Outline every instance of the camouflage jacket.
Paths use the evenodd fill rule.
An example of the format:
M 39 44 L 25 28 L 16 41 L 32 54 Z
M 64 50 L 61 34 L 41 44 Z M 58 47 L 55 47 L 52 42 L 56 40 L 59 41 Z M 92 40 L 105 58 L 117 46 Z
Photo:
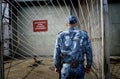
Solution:
M 86 54 L 87 62 L 87 66 L 85 67 L 90 68 L 92 64 L 92 48 L 90 40 L 86 31 L 80 30 L 79 31 L 76 27 L 72 27 L 70 28 L 69 29 L 58 34 L 56 41 L 55 47 L 54 50 L 54 64 L 57 69 L 58 67 L 59 69 L 61 58 L 63 62 L 68 62 L 72 60 L 76 60 L 80 62 L 83 62 L 84 60 L 84 54 Z

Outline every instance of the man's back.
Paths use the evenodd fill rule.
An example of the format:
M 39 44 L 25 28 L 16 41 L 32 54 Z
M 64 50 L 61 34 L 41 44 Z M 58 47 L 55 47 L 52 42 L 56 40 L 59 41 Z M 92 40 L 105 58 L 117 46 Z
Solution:
M 60 41 L 59 42 L 61 43 L 59 43 L 61 51 L 63 61 L 66 62 L 68 62 L 72 60 L 77 60 L 81 62 L 85 59 L 83 59 L 84 51 L 84 43 L 86 36 L 86 35 L 85 31 L 83 31 L 79 30 L 74 27 L 70 28 L 69 29 L 69 30 L 61 32 L 59 36 Z

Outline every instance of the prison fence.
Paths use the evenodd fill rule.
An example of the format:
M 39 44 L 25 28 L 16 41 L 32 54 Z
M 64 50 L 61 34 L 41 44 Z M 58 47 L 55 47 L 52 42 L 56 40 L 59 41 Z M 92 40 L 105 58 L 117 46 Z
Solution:
M 93 64 L 92 69 L 90 74 L 86 74 L 86 79 L 103 79 L 104 75 L 104 63 L 103 44 L 104 37 L 103 35 L 104 29 L 102 23 L 102 18 L 100 18 L 104 16 L 102 14 L 101 1 L 103 0 L 2 0 L 2 15 L 3 13 L 2 19 L 3 25 L 4 31 L 3 29 L 4 43 L 4 57 L 6 58 L 10 58 L 9 65 L 5 70 L 5 79 L 16 79 L 16 77 L 10 77 L 12 76 L 11 69 L 13 67 L 17 67 L 18 64 L 24 63 L 29 61 L 29 59 L 33 58 L 36 56 L 51 56 L 53 51 L 55 39 L 57 34 L 65 29 L 65 18 L 70 15 L 76 15 L 79 21 L 79 29 L 87 31 L 91 40 L 92 44 L 93 54 Z M 43 30 L 33 30 L 37 27 L 36 26 L 33 21 L 40 22 L 46 22 L 47 20 L 47 29 Z M 4 62 L 7 63 L 8 60 Z M 15 62 L 13 61 L 19 61 L 17 62 L 13 63 Z M 24 79 L 27 78 L 28 77 L 24 77 Z M 115 73 L 118 74 L 120 73 Z

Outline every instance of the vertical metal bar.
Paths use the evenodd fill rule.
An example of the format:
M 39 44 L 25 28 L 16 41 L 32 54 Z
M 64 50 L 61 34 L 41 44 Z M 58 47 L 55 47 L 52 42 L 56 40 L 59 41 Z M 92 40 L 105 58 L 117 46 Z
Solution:
M 4 70 L 3 57 L 3 32 L 2 19 L 2 0 L 0 0 L 0 79 L 4 79 Z
M 105 55 L 104 57 L 105 49 L 104 42 L 105 44 L 104 39 L 104 30 L 103 17 L 103 0 L 100 0 L 100 17 L 101 25 L 100 23 L 101 27 L 101 31 L 102 41 L 102 51 L 101 49 L 102 53 L 102 58 L 103 56 L 102 61 L 102 65 L 103 63 L 102 70 L 102 79 L 104 79 L 104 59 Z
M 103 24 L 104 28 L 103 27 L 104 37 L 104 71 L 105 79 L 110 79 L 110 58 L 109 60 L 110 54 L 110 46 L 109 48 L 110 44 L 109 46 L 110 42 L 109 38 L 110 40 L 109 35 L 109 21 L 108 8 L 108 0 L 103 0 L 103 4 L 102 2 L 103 8 L 103 18 L 102 16 L 103 20 Z

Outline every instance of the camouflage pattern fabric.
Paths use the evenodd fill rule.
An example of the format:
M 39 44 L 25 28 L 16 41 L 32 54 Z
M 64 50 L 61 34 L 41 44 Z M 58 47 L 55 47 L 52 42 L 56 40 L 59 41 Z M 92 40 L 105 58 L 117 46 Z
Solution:
M 85 79 L 84 78 L 85 70 L 83 65 L 84 59 L 84 54 L 86 54 L 87 62 L 86 68 L 87 66 L 87 68 L 91 68 L 92 62 L 92 49 L 90 40 L 86 31 L 79 30 L 75 27 L 73 27 L 69 28 L 69 29 L 58 34 L 56 41 L 54 52 L 54 64 L 57 69 L 58 67 L 59 69 L 60 65 L 61 58 L 63 62 L 64 62 L 62 66 L 61 73 L 61 79 L 70 79 L 72 78 L 70 77 L 75 77 L 71 79 Z M 78 67 L 76 68 L 72 68 L 71 69 L 70 64 L 66 63 L 71 61 L 73 60 L 77 60 L 80 63 Z

